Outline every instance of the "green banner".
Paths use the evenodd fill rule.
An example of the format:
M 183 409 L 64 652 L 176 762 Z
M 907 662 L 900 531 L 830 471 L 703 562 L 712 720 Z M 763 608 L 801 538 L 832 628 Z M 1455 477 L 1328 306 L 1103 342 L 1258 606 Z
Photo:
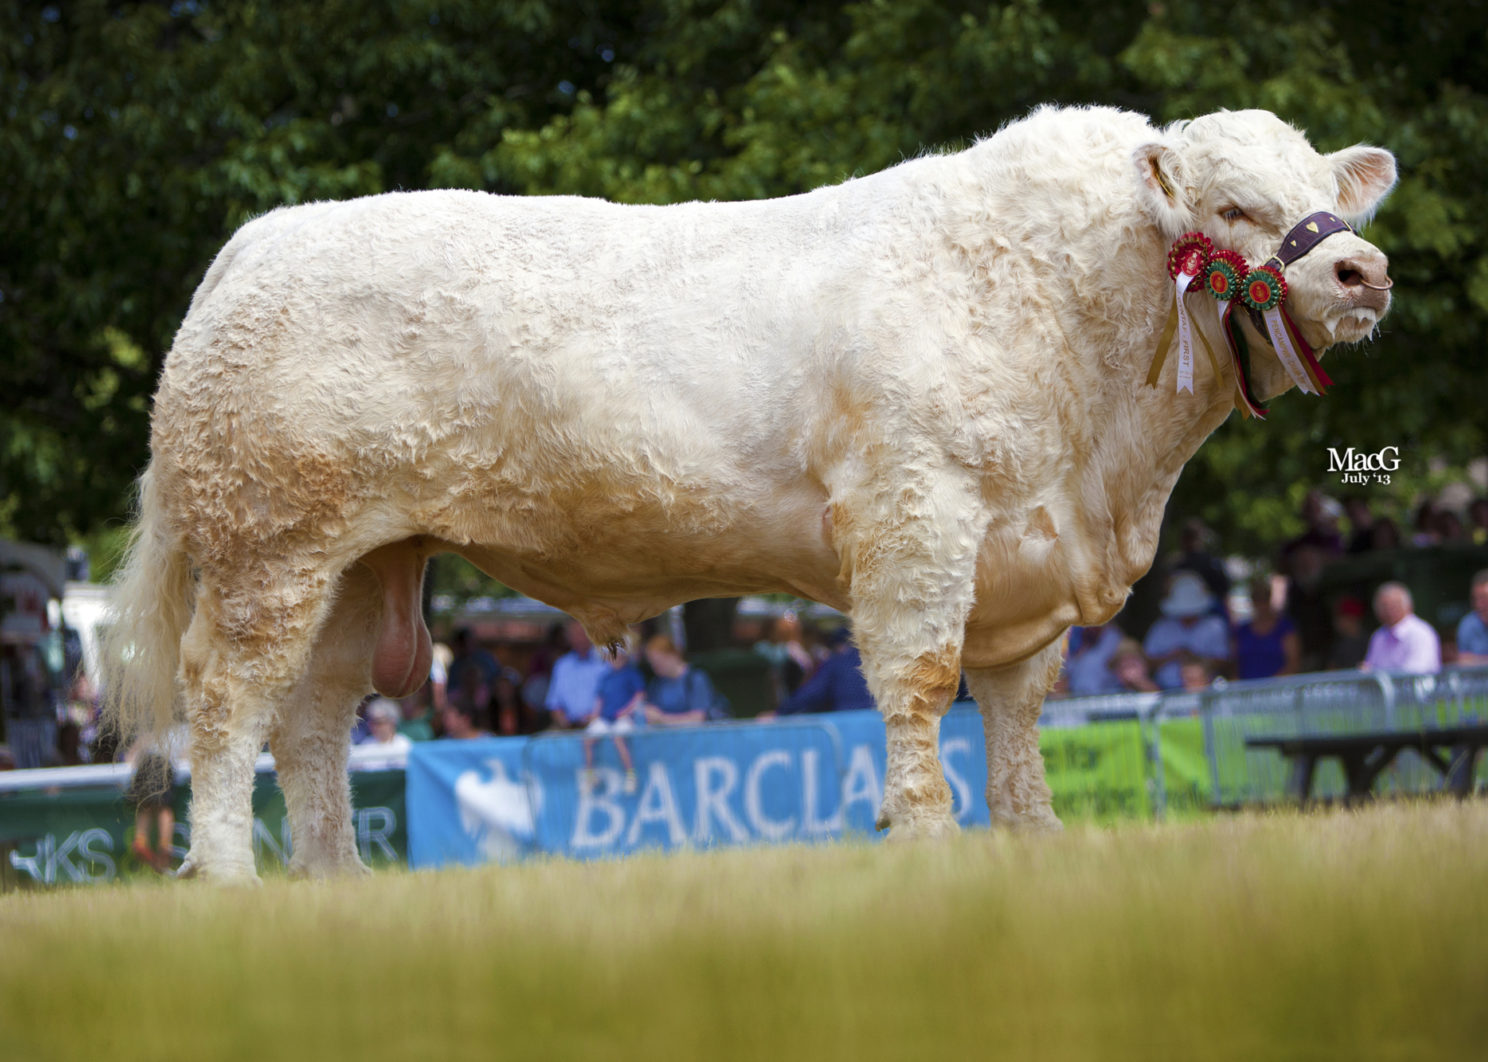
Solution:
M 1124 819 L 1153 817 L 1157 799 L 1158 777 L 1147 746 L 1148 734 L 1136 719 L 1125 719 L 1041 731 L 1040 742 L 1055 810 L 1064 821 L 1109 822 Z M 1162 781 L 1165 815 L 1181 818 L 1210 812 L 1212 787 L 1200 721 L 1195 718 L 1164 721 L 1158 728 L 1162 762 Z
M 1152 816 L 1153 800 L 1141 728 L 1137 720 L 1118 720 L 1075 727 L 1042 729 L 1039 745 L 1044 756 L 1047 780 L 1053 795 L 1053 808 L 1063 821 L 1107 821 Z
M 37 790 L 0 794 L 0 845 L 7 879 L 45 885 L 94 884 L 148 871 L 130 849 L 135 827 L 134 809 L 116 787 L 101 789 Z M 374 866 L 408 862 L 403 774 L 402 770 L 352 772 L 353 825 L 362 859 Z M 258 774 L 255 785 L 253 843 L 259 869 L 264 872 L 287 864 L 292 848 L 283 799 L 273 774 Z M 177 865 L 186 852 L 190 838 L 186 817 L 190 786 L 179 786 L 176 790 L 174 852 Z

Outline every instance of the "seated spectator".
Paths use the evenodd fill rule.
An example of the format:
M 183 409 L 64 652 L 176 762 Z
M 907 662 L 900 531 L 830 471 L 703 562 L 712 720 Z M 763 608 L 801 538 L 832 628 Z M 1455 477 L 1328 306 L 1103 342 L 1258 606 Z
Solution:
M 1369 639 L 1363 628 L 1364 606 L 1356 597 L 1344 597 L 1338 601 L 1333 612 L 1334 636 L 1325 665 L 1329 670 L 1355 669 L 1363 662 L 1368 646 Z
M 1439 533 L 1437 527 L 1438 510 L 1433 500 L 1427 498 L 1421 503 L 1416 512 L 1413 533 L 1410 540 L 1410 546 L 1418 548 L 1428 548 L 1439 544 Z
M 1180 533 L 1180 553 L 1170 566 L 1169 574 L 1173 575 L 1180 571 L 1190 571 L 1202 578 L 1213 597 L 1212 611 L 1228 619 L 1228 598 L 1231 582 L 1220 559 L 1211 552 L 1210 543 L 1214 535 L 1200 519 L 1192 518 L 1185 522 Z
M 1354 494 L 1344 500 L 1344 509 L 1350 525 L 1350 532 L 1346 547 L 1346 553 L 1351 555 L 1367 552 L 1373 548 L 1373 539 L 1375 520 L 1368 499 L 1362 495 Z
M 1125 639 L 1121 631 L 1114 623 L 1092 627 L 1074 628 L 1070 631 L 1069 650 L 1065 665 L 1069 693 L 1073 695 L 1095 695 L 1119 691 L 1120 683 L 1110 668 L 1112 658 Z
M 454 658 L 451 648 L 442 642 L 433 642 L 430 669 L 427 685 L 427 702 L 432 711 L 426 714 L 436 713 L 442 709 L 448 693 L 449 681 L 449 670 Z M 407 715 L 405 703 L 405 719 Z
M 1449 509 L 1439 509 L 1435 518 L 1434 527 L 1439 545 L 1460 545 L 1467 544 L 1470 540 L 1462 521 L 1457 513 Z
M 1158 692 L 1159 686 L 1150 677 L 1147 660 L 1139 644 L 1133 639 L 1123 639 L 1111 659 L 1110 668 L 1119 685 L 1118 692 Z
M 625 770 L 624 791 L 631 794 L 636 790 L 637 779 L 630 751 L 623 737 L 645 721 L 646 684 L 643 676 L 631 659 L 629 637 L 626 644 L 615 647 L 608 662 L 608 669 L 599 682 L 595 710 L 586 728 L 587 737 L 584 743 L 585 767 L 591 770 L 593 766 L 594 737 L 609 735 Z
M 1315 549 L 1326 560 L 1342 555 L 1345 544 L 1339 528 L 1339 521 L 1343 514 L 1343 508 L 1338 502 L 1319 491 L 1313 490 L 1305 496 L 1300 512 L 1304 527 L 1303 533 L 1283 545 L 1280 552 L 1282 573 L 1291 576 L 1291 558 L 1296 551 L 1303 548 Z
M 468 694 L 449 697 L 441 716 L 443 724 L 443 739 L 466 740 L 492 736 L 484 725 L 484 712 L 474 704 Z
M 1461 619 L 1456 630 L 1457 662 L 1465 666 L 1488 665 L 1488 568 L 1476 573 L 1472 578 L 1470 590 L 1472 610 Z
M 360 748 L 373 749 L 384 755 L 374 760 L 358 759 L 363 768 L 374 769 L 385 760 L 387 766 L 401 766 L 413 744 L 412 740 L 398 729 L 402 713 L 397 702 L 384 697 L 377 697 L 367 707 L 365 712 L 368 728 L 368 735 L 358 743 Z
M 1216 674 L 1228 668 L 1229 635 L 1225 620 L 1212 613 L 1214 603 L 1213 596 L 1199 576 L 1187 571 L 1177 573 L 1171 580 L 1168 594 L 1160 606 L 1163 615 L 1148 631 L 1143 648 L 1155 671 L 1153 678 L 1162 689 L 1176 689 L 1182 685 L 1180 659 L 1186 651 L 1204 660 Z
M 521 687 L 522 702 L 531 712 L 542 728 L 549 725 L 548 712 L 546 701 L 552 671 L 557 661 L 566 649 L 564 627 L 562 623 L 553 623 L 548 628 L 541 643 L 532 651 L 527 664 L 527 673 Z
M 1205 660 L 1191 653 L 1185 653 L 1180 662 L 1181 688 L 1187 692 L 1198 692 L 1209 688 L 1213 684 L 1214 676 Z
M 668 634 L 656 634 L 645 643 L 644 654 L 655 676 L 648 685 L 647 698 L 643 711 L 648 722 L 663 725 L 683 725 L 703 722 L 710 718 L 727 716 L 722 701 L 705 672 L 689 665 L 680 649 Z
M 1402 545 L 1402 538 L 1398 526 L 1392 518 L 1384 517 L 1376 521 L 1370 538 L 1370 548 L 1375 551 L 1400 549 Z
M 469 628 L 459 628 L 452 634 L 451 645 L 452 657 L 447 669 L 445 697 L 452 698 L 464 693 L 479 709 L 486 710 L 500 667 L 494 656 L 477 642 Z
M 772 692 L 776 706 L 782 704 L 816 668 L 816 662 L 804 645 L 802 625 L 794 612 L 787 612 L 772 622 L 770 638 L 754 644 L 753 651 L 769 661 Z
M 1299 671 L 1300 645 L 1295 626 L 1290 618 L 1279 612 L 1274 605 L 1272 584 L 1269 577 L 1262 577 L 1252 583 L 1250 594 L 1252 619 L 1236 627 L 1234 638 L 1234 656 L 1237 678 L 1242 680 L 1270 678 L 1279 675 L 1295 674 Z
M 608 668 L 608 663 L 598 649 L 594 647 L 582 625 L 576 621 L 570 621 L 564 629 L 570 649 L 554 663 L 545 698 L 545 706 L 549 712 L 553 726 L 560 728 L 581 728 L 587 725 L 594 712 L 599 681 Z
M 405 735 L 413 742 L 430 740 L 434 737 L 433 722 L 434 714 L 417 694 L 403 699 L 400 703 L 400 720 L 397 727 L 399 733 Z M 441 704 L 445 703 L 443 691 L 439 695 Z
M 543 728 L 537 720 L 537 714 L 522 700 L 521 691 L 523 680 L 521 674 L 516 669 L 503 666 L 498 673 L 492 691 L 490 704 L 493 729 L 499 736 L 513 736 L 535 732 Z
M 1474 544 L 1483 545 L 1488 543 L 1488 497 L 1478 497 L 1471 502 L 1468 507 L 1469 529 L 1469 537 Z
M 1434 629 L 1413 613 L 1413 602 L 1408 588 L 1397 582 L 1386 582 L 1376 592 L 1374 600 L 1375 613 L 1381 624 L 1371 637 L 1362 670 L 1403 672 L 1417 674 L 1433 673 L 1440 670 L 1441 662 L 1440 640 Z
M 831 653 L 812 676 L 796 690 L 779 709 L 779 716 L 875 708 L 875 704 L 862 672 L 860 654 L 851 641 L 848 628 L 838 628 L 826 639 Z

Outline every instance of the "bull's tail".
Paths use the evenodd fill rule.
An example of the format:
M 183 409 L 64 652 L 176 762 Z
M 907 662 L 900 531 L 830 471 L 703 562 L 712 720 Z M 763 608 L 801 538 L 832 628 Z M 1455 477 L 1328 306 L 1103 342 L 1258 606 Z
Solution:
M 112 621 L 102 641 L 103 685 L 105 724 L 113 729 L 123 744 L 149 732 L 161 737 L 177 717 L 177 677 L 181 640 L 193 612 L 193 582 L 191 564 L 182 543 L 171 532 L 153 470 L 147 469 L 140 482 L 138 515 L 124 560 L 112 586 Z

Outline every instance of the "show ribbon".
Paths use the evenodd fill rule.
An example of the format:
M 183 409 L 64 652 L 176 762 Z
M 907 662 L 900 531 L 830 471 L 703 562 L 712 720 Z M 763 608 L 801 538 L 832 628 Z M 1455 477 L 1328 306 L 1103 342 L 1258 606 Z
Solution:
M 1250 272 L 1242 282 L 1241 297 L 1246 305 L 1261 316 L 1267 334 L 1285 370 L 1299 389 L 1305 393 L 1318 394 L 1318 390 L 1304 366 L 1303 361 L 1282 318 L 1281 306 L 1287 296 L 1287 286 L 1279 269 L 1268 262 Z
M 1240 302 L 1242 280 L 1250 271 L 1244 258 L 1233 250 L 1221 249 L 1211 254 L 1205 277 L 1205 288 L 1215 298 L 1216 318 L 1235 371 L 1235 389 L 1234 404 L 1246 418 L 1265 419 L 1267 410 L 1252 398 L 1249 377 L 1249 350 L 1243 333 L 1237 330 L 1233 320 L 1234 309 Z
M 1202 233 L 1192 232 L 1179 237 L 1170 251 L 1168 267 L 1175 284 L 1175 297 L 1179 359 L 1177 377 L 1177 393 L 1193 393 L 1194 329 L 1185 302 L 1185 296 L 1194 280 L 1203 272 L 1212 251 L 1212 244 Z

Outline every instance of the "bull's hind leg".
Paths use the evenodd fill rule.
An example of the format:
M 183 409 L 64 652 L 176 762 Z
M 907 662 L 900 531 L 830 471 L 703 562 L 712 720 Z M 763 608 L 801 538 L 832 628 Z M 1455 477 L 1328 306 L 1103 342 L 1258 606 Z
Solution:
M 371 667 L 382 604 L 377 580 L 367 568 L 356 564 L 341 577 L 331 611 L 315 643 L 307 671 L 285 701 L 272 726 L 269 739 L 292 830 L 291 873 L 300 877 L 369 872 L 356 851 L 347 767 L 351 729 L 359 702 L 372 690 Z
M 292 829 L 291 873 L 311 876 L 367 872 L 356 850 L 347 767 L 350 729 L 358 702 L 373 689 L 395 699 L 415 692 L 427 679 L 432 659 L 432 645 L 420 611 L 423 570 L 431 551 L 423 539 L 413 538 L 373 550 L 340 576 L 333 608 L 319 635 L 307 670 L 279 714 L 270 737 Z
M 895 490 L 876 494 L 874 504 L 883 507 L 874 521 L 836 509 L 833 517 L 841 534 L 839 550 L 851 567 L 851 591 L 854 640 L 862 652 L 864 672 L 886 724 L 886 768 L 883 800 L 876 825 L 898 839 L 954 833 L 952 798 L 939 757 L 939 725 L 957 690 L 965 623 L 972 603 L 976 537 L 963 523 L 976 506 L 974 496 L 945 482 L 932 489 L 900 483 Z
M 240 570 L 228 579 L 217 573 L 203 572 L 193 618 L 182 643 L 181 674 L 191 738 L 192 794 L 190 851 L 180 871 L 182 876 L 200 875 L 222 881 L 256 881 L 251 840 L 254 764 L 279 706 L 303 673 L 328 601 L 328 576 L 313 567 L 284 565 L 271 570 Z
M 978 703 L 983 720 L 986 746 L 987 776 L 986 796 L 992 825 L 1047 832 L 1063 828 L 1054 812 L 1038 740 L 1037 724 L 1046 693 L 1058 675 L 1061 655 L 1058 641 L 1015 666 L 992 670 L 967 670 L 968 688 Z

